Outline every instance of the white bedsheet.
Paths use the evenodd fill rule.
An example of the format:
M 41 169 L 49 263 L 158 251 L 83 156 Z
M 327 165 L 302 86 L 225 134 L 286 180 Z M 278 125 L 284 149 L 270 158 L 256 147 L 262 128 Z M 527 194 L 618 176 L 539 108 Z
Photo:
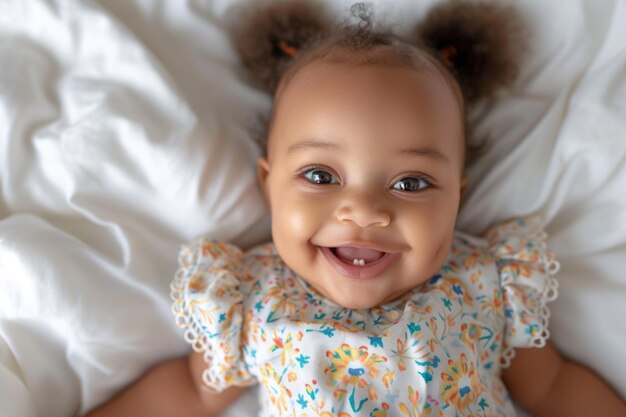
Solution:
M 206 233 L 247 247 L 268 238 L 267 214 L 256 186 L 254 161 L 259 152 L 250 141 L 250 128 L 270 104 L 269 97 L 249 86 L 228 37 L 229 7 L 238 0 L 103 0 L 99 2 L 71 0 L 3 0 L 0 4 L 0 286 L 0 417 L 66 417 L 78 415 L 103 401 L 159 361 L 189 351 L 171 317 L 168 290 L 180 244 Z M 516 87 L 478 112 L 479 132 L 493 138 L 482 161 L 470 172 L 473 183 L 459 219 L 460 228 L 478 234 L 490 224 L 512 216 L 535 213 L 544 216 L 552 247 L 561 261 L 560 297 L 552 306 L 553 341 L 566 354 L 596 370 L 626 397 L 626 321 L 626 154 L 626 5 L 624 1 L 558 0 L 520 0 L 515 2 L 529 22 L 532 48 Z M 396 23 L 398 32 L 407 32 L 434 1 L 376 1 L 379 18 Z M 257 405 L 252 391 L 227 413 L 230 417 L 252 415 Z M 352 2 L 331 2 L 339 14 Z

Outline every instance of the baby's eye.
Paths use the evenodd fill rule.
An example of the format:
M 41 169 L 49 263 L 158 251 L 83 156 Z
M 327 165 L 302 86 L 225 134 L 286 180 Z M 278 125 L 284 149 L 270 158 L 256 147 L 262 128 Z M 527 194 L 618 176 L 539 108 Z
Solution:
M 401 179 L 394 184 L 393 183 L 392 189 L 407 192 L 415 192 L 420 191 L 427 188 L 431 185 L 429 182 L 422 178 L 416 177 L 406 177 Z
M 322 185 L 327 184 L 339 184 L 339 180 L 332 174 L 325 170 L 318 168 L 311 168 L 303 171 L 301 175 L 305 177 L 309 182 Z

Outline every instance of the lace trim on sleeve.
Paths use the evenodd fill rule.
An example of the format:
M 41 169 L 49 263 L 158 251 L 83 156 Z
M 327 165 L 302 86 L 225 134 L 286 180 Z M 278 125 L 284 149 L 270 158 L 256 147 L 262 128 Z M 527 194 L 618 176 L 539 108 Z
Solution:
M 184 339 L 191 344 L 193 350 L 202 354 L 207 367 L 201 376 L 207 388 L 213 392 L 219 392 L 232 385 L 249 385 L 253 384 L 242 358 L 239 345 L 242 322 L 242 312 L 241 295 L 238 291 L 238 281 L 231 269 L 232 259 L 241 258 L 241 252 L 234 247 L 203 240 L 195 245 L 182 247 L 179 258 L 179 268 L 170 287 L 170 294 L 173 301 L 172 310 L 178 327 L 184 330 Z M 225 320 L 221 323 L 205 323 L 194 315 L 193 300 L 189 300 L 188 291 L 197 291 L 206 294 L 206 299 L 210 299 L 214 291 L 220 291 L 222 296 L 221 303 L 215 303 L 225 309 Z M 202 256 L 208 245 L 225 255 L 222 259 Z M 213 282 L 219 282 L 219 286 L 204 283 L 195 277 L 211 274 Z M 220 338 L 223 333 L 228 335 Z
M 558 297 L 558 282 L 555 277 L 560 268 L 560 264 L 555 259 L 554 253 L 546 248 L 547 235 L 543 229 L 539 217 L 533 217 L 509 221 L 490 230 L 486 236 L 492 247 L 497 247 L 495 254 L 505 261 L 518 261 L 527 264 L 537 273 L 543 274 L 544 278 L 541 288 L 535 288 L 540 295 L 535 295 L 535 300 L 540 331 L 531 337 L 529 346 L 541 348 L 545 345 L 550 336 L 548 326 L 551 312 L 547 305 Z M 505 338 L 503 342 L 504 346 L 500 361 L 502 368 L 509 367 L 515 355 L 515 346 L 511 346 Z M 502 287 L 512 286 L 517 287 L 520 283 L 510 274 L 503 274 Z

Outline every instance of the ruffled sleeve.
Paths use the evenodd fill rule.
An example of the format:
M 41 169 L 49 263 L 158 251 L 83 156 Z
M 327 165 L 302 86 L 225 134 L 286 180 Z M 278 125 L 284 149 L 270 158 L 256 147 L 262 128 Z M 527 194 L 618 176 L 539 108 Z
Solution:
M 546 248 L 547 236 L 538 217 L 530 217 L 521 219 L 513 219 L 491 228 L 486 235 L 492 254 L 495 256 L 500 278 L 505 316 L 505 331 L 501 361 L 502 367 L 508 367 L 514 355 L 514 348 L 533 347 L 543 347 L 549 337 L 548 325 L 550 313 L 547 303 L 556 299 L 558 294 L 558 284 L 554 276 L 559 271 L 559 264 L 554 258 L 554 254 Z
M 203 380 L 210 389 L 219 392 L 233 385 L 246 386 L 255 382 L 248 370 L 241 354 L 241 340 L 243 313 L 243 296 L 239 289 L 239 278 L 242 255 L 241 250 L 232 245 L 203 239 L 181 248 L 179 255 L 179 268 L 171 285 L 171 294 L 173 301 L 172 310 L 176 318 L 177 325 L 185 330 L 184 337 L 192 346 L 194 351 L 203 353 L 207 368 L 203 374 Z

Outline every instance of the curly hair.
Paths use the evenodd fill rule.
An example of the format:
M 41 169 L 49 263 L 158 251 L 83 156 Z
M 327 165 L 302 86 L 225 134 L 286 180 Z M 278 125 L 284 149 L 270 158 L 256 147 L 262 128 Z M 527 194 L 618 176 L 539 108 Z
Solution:
M 387 29 L 376 27 L 371 6 L 358 2 L 351 7 L 351 18 L 335 24 L 321 5 L 308 1 L 277 3 L 255 14 L 236 36 L 235 41 L 242 58 L 242 62 L 256 82 L 277 98 L 281 91 L 301 68 L 313 62 L 336 63 L 348 63 L 352 65 L 386 65 L 408 67 L 433 77 L 435 81 L 443 82 L 455 96 L 462 114 L 466 115 L 466 107 L 493 95 L 503 87 L 511 85 L 517 75 L 523 45 L 519 18 L 512 9 L 497 4 L 457 1 L 441 4 L 431 9 L 421 24 L 416 26 L 412 39 L 403 39 Z M 469 126 L 464 115 L 466 154 L 466 165 L 477 159 L 482 145 L 469 140 Z M 271 127 L 271 117 L 267 124 L 267 132 Z

